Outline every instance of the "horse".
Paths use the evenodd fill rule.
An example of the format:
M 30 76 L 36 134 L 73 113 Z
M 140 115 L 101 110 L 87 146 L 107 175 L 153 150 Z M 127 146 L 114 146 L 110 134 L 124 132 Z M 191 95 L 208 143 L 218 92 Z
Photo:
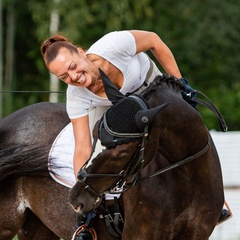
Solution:
M 49 151 L 54 140 L 60 131 L 70 122 L 66 112 L 66 106 L 62 103 L 55 103 L 43 102 L 31 105 L 21 109 L 9 115 L 0 121 L 0 204 L 1 208 L 0 221 L 0 240 L 11 240 L 17 234 L 19 240 L 45 240 L 70 239 L 75 230 L 76 218 L 76 214 L 70 205 L 68 201 L 69 188 L 55 182 L 50 176 L 48 170 L 48 157 Z M 99 225 L 99 234 L 103 233 L 103 238 L 108 235 L 107 229 L 104 233 L 105 225 L 96 221 L 96 230 Z
M 144 240 L 183 240 L 187 239 L 196 240 L 204 240 L 208 239 L 216 226 L 224 203 L 224 195 L 221 168 L 217 151 L 207 128 L 199 112 L 182 98 L 182 91 L 184 87 L 179 80 L 165 75 L 159 76 L 141 93 L 126 97 L 117 90 L 106 75 L 101 72 L 101 76 L 104 83 L 106 94 L 114 105 L 106 112 L 101 120 L 96 125 L 93 132 L 95 146 L 102 145 L 102 151 L 93 155 L 78 173 L 78 181 L 70 191 L 69 201 L 77 213 L 82 214 L 100 208 L 104 200 L 105 193 L 117 193 L 122 194 L 118 201 L 123 213 L 124 223 L 120 239 L 125 240 L 133 239 Z M 148 117 L 148 110 L 156 109 L 162 106 L 160 111 L 156 110 L 152 118 Z M 138 101 L 139 108 L 135 111 L 133 105 Z

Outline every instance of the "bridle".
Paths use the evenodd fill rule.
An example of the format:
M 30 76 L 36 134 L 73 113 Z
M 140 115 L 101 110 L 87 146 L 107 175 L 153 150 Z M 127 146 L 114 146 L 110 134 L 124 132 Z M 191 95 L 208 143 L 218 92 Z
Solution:
M 121 179 L 116 185 L 110 192 L 116 192 L 116 189 L 123 188 L 123 184 L 125 187 L 125 180 L 128 176 L 132 174 L 142 167 L 144 162 L 144 155 L 145 141 L 148 136 L 148 126 L 145 127 L 142 132 L 138 133 L 119 133 L 114 131 L 109 128 L 106 118 L 107 112 L 105 112 L 99 124 L 99 131 L 103 131 L 103 129 L 111 136 L 115 137 L 116 142 L 120 139 L 124 138 L 129 139 L 140 139 L 140 142 L 137 147 L 135 153 L 134 157 L 130 160 L 126 167 L 120 173 L 116 174 L 91 174 L 87 173 L 86 166 L 89 160 L 86 163 L 80 170 L 77 177 L 79 183 L 81 183 L 88 192 L 93 195 L 100 198 L 104 198 L 104 193 L 99 193 L 86 183 L 85 181 L 87 178 L 91 178 L 114 177 Z M 146 102 L 141 98 L 136 95 L 132 95 L 128 97 L 134 99 L 141 107 L 144 110 L 148 109 Z M 123 192 L 129 189 L 131 187 L 125 188 L 124 186 L 124 190 L 120 190 Z M 95 141 L 93 149 L 95 149 L 96 141 Z M 90 158 L 91 160 L 91 155 Z
M 136 178 L 137 174 L 136 173 L 142 169 L 144 162 L 145 141 L 148 136 L 148 126 L 146 126 L 141 133 L 138 133 L 138 141 L 140 138 L 140 142 L 137 147 L 134 156 L 127 165 L 120 173 L 114 174 L 109 173 L 105 174 L 100 174 L 88 173 L 85 165 L 81 169 L 78 174 L 77 178 L 79 183 L 84 186 L 85 190 L 91 194 L 99 198 L 103 198 L 105 193 L 98 193 L 95 189 L 85 182 L 87 178 L 101 178 L 103 177 L 120 178 L 120 179 L 113 188 L 107 192 L 114 193 L 122 193 L 126 191 L 133 186 L 145 180 L 164 173 L 171 170 L 181 166 L 190 162 L 206 153 L 209 148 L 210 144 L 210 137 L 208 134 L 208 141 L 205 147 L 198 152 L 182 160 L 170 165 L 155 172 L 149 175 L 140 178 Z M 137 135 L 130 133 L 121 133 L 115 132 L 108 128 L 106 117 L 106 113 L 105 113 L 100 124 L 111 136 L 122 138 L 135 139 Z M 128 182 L 125 180 L 130 176 L 133 178 Z M 137 101 L 141 101 L 141 98 L 137 98 L 136 97 Z M 96 144 L 96 140 L 94 146 L 94 148 Z
M 129 163 L 126 168 L 117 174 L 113 174 L 109 173 L 105 174 L 101 174 L 87 173 L 86 168 L 82 168 L 79 172 L 77 178 L 79 183 L 81 183 L 88 192 L 96 197 L 103 198 L 105 193 L 100 193 L 95 190 L 89 185 L 84 181 L 88 178 L 92 178 L 113 177 L 120 178 L 120 180 L 116 183 L 115 187 L 108 191 L 112 193 L 122 193 L 126 191 L 135 185 L 143 181 L 161 174 L 186 164 L 201 156 L 206 153 L 209 148 L 210 144 L 210 136 L 208 136 L 208 141 L 205 147 L 198 152 L 180 161 L 170 165 L 144 177 L 136 179 L 136 174 L 134 175 L 132 180 L 127 183 L 126 180 L 135 170 L 140 170 L 141 166 L 144 162 L 144 149 L 145 135 L 141 142 L 138 146 L 134 157 Z M 133 165 L 134 161 L 136 163 Z M 130 170 L 130 165 L 132 167 Z

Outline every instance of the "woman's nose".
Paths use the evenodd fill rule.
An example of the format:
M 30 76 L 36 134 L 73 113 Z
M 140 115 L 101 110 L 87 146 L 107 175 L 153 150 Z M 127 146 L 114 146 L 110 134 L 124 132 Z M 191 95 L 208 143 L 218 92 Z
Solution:
M 69 76 L 72 81 L 76 81 L 78 76 L 77 72 L 71 71 L 70 73 L 69 71 Z

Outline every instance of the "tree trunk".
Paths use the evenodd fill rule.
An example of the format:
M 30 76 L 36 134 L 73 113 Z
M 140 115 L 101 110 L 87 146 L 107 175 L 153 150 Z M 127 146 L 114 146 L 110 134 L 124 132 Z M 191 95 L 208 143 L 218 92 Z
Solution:
M 0 90 L 3 90 L 3 40 L 2 42 L 3 36 L 3 31 L 2 27 L 3 29 L 2 14 L 2 0 L 0 0 Z M 4 93 L 0 92 L 0 119 L 2 119 L 3 115 L 3 94 Z
M 50 90 L 49 101 L 52 102 L 58 102 L 58 93 L 53 93 L 59 91 L 59 79 L 54 75 L 50 73 Z M 51 12 L 50 27 L 50 34 L 52 35 L 58 32 L 59 24 L 59 14 L 57 8 L 57 7 Z M 53 0 L 55 4 L 56 5 L 61 1 L 59 0 Z
M 6 46 L 6 56 L 5 75 L 5 85 L 4 89 L 10 91 L 12 87 L 14 63 L 14 43 L 15 23 L 15 12 L 13 4 L 11 2 L 8 2 L 7 21 L 7 27 Z M 11 113 L 12 109 L 12 93 L 8 93 L 4 95 L 5 104 L 6 108 L 6 113 L 7 115 Z

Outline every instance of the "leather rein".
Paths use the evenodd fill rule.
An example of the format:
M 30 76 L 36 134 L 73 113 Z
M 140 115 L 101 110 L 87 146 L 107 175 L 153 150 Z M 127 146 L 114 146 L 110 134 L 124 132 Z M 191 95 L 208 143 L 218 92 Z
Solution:
M 99 193 L 86 183 L 85 180 L 88 178 L 114 177 L 121 179 L 116 183 L 114 188 L 110 189 L 110 193 L 122 193 L 126 191 L 135 185 L 143 181 L 161 174 L 181 166 L 190 162 L 206 153 L 209 148 L 210 144 L 210 137 L 208 134 L 208 141 L 205 147 L 197 153 L 190 156 L 182 160 L 161 169 L 160 170 L 146 176 L 136 179 L 136 174 L 134 174 L 133 179 L 127 183 L 125 179 L 135 172 L 135 170 L 139 171 L 143 165 L 144 161 L 144 152 L 145 146 L 144 148 L 146 138 L 148 135 L 147 130 L 148 130 L 147 126 L 144 130 L 144 132 L 141 143 L 138 146 L 134 158 L 128 163 L 127 167 L 117 174 L 109 174 L 111 173 L 103 174 L 95 174 L 87 173 L 87 169 L 83 168 L 79 171 L 78 178 L 78 182 L 84 185 L 86 190 L 90 193 L 100 198 L 104 198 L 104 193 L 102 194 Z M 126 137 L 131 137 L 130 135 Z

